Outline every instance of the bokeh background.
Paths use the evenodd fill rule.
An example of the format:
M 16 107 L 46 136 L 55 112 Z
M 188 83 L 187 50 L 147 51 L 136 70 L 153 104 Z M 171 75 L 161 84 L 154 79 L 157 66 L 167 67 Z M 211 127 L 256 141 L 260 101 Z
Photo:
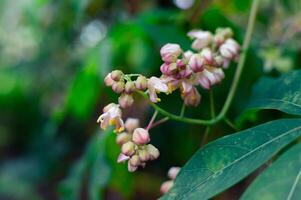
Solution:
M 184 124 L 170 121 L 151 131 L 152 143 L 161 150 L 160 159 L 147 164 L 146 168 L 133 173 L 128 172 L 125 165 L 115 163 L 120 149 L 115 143 L 115 136 L 111 131 L 101 132 L 96 122 L 103 106 L 109 103 L 117 101 L 117 96 L 104 86 L 103 81 L 104 76 L 113 69 L 120 69 L 127 73 L 141 73 L 148 76 L 159 75 L 160 57 L 159 53 L 160 47 L 169 42 L 179 43 L 185 49 L 189 49 L 190 41 L 186 34 L 190 29 L 199 28 L 213 31 L 218 27 L 230 27 L 234 30 L 236 38 L 241 44 L 246 27 L 248 14 L 252 0 L 124 0 L 0 0 L 0 156 L 0 200 L 17 200 L 64 199 L 68 200 L 85 199 L 117 199 L 155 199 L 160 196 L 159 189 L 162 182 L 166 180 L 166 172 L 172 166 L 182 166 L 200 146 L 205 127 Z M 239 128 L 245 128 L 269 118 L 277 118 L 281 113 L 261 115 L 257 113 L 249 113 L 241 115 L 251 93 L 252 84 L 262 75 L 276 76 L 300 67 L 300 60 L 301 0 L 262 0 L 254 33 L 243 76 L 229 116 Z M 146 102 L 138 97 L 137 103 L 131 108 L 126 110 L 124 117 L 139 117 L 142 125 L 147 125 L 153 111 Z M 235 63 L 226 72 L 226 78 L 222 84 L 214 87 L 216 110 L 222 106 L 233 76 Z M 198 108 L 188 109 L 186 114 L 193 117 L 209 117 L 208 92 L 200 89 L 202 96 L 202 103 Z M 254 174 L 220 195 L 215 199 L 238 199 Z M 161 106 L 175 113 L 181 110 L 181 100 L 178 93 L 163 98 Z M 212 140 L 235 131 L 224 123 L 220 123 L 213 128 L 208 139 Z

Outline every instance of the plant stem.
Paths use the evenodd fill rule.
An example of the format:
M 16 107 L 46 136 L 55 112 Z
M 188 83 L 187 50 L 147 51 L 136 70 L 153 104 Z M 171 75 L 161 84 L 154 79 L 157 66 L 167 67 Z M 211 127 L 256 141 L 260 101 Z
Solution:
M 202 147 L 207 143 L 207 139 L 210 132 L 211 128 L 210 126 L 207 126 L 205 130 L 205 133 L 204 133 L 200 147 Z
M 184 116 L 186 107 L 185 103 L 183 103 L 180 114 L 180 117 L 183 117 Z
M 151 127 L 150 128 L 150 129 L 155 127 L 163 123 L 164 123 L 169 120 L 169 117 L 164 117 L 166 118 L 163 118 L 153 123 Z
M 211 119 L 208 120 L 200 119 L 187 118 L 182 116 L 175 115 L 163 109 L 154 103 L 150 101 L 150 105 L 160 113 L 174 120 L 183 122 L 187 123 L 203 125 L 211 125 L 216 123 L 223 119 L 228 111 L 233 100 L 240 78 L 244 65 L 246 58 L 247 51 L 249 47 L 250 42 L 252 33 L 254 28 L 255 21 L 259 3 L 259 0 L 253 0 L 253 1 L 248 22 L 248 24 L 246 32 L 246 36 L 245 36 L 240 57 L 236 71 L 227 97 L 225 103 L 222 108 L 219 114 Z M 140 91 L 137 91 L 146 98 L 149 99 L 146 94 Z
M 146 129 L 147 130 L 149 130 L 152 126 L 156 117 L 158 113 L 158 111 L 156 110 L 153 115 Z
M 238 131 L 238 128 L 233 124 L 235 123 L 233 123 L 226 117 L 225 116 L 224 120 L 228 126 L 229 126 L 236 131 Z

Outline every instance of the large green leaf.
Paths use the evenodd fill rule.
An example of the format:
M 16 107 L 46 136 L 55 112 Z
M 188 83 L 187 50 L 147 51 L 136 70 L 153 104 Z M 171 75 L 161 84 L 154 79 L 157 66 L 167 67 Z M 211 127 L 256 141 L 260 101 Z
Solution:
M 272 200 L 287 200 L 300 199 L 301 195 L 301 143 L 294 146 L 283 155 L 256 179 L 243 195 L 241 199 L 244 200 L 255 200 L 259 199 Z
M 283 119 L 266 123 L 237 133 L 229 136 L 226 136 L 210 143 L 198 151 L 182 169 L 176 179 L 174 186 L 162 199 L 183 199 L 198 200 L 207 199 L 212 197 L 236 183 L 245 177 L 265 162 L 286 145 L 288 144 L 301 135 L 301 119 Z
M 276 109 L 290 114 L 301 115 L 301 71 L 298 70 L 293 72 L 285 74 L 280 77 L 276 79 L 268 78 L 264 78 L 260 79 L 253 89 L 253 93 L 252 97 L 250 101 L 249 108 L 264 109 Z

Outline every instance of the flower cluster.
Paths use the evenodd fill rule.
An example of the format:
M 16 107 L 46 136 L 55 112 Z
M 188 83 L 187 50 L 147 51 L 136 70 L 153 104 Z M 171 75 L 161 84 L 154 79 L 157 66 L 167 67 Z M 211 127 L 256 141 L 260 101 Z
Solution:
M 198 106 L 201 100 L 201 96 L 196 86 L 200 86 L 208 91 L 213 85 L 220 83 L 225 76 L 223 70 L 228 68 L 231 61 L 237 60 L 240 52 L 240 48 L 237 42 L 232 38 L 233 34 L 232 30 L 228 28 L 218 28 L 214 34 L 207 31 L 197 30 L 189 31 L 188 36 L 193 39 L 191 46 L 192 50 L 185 51 L 177 44 L 167 44 L 162 47 L 160 52 L 163 63 L 160 68 L 162 75 L 159 77 L 152 77 L 148 78 L 139 74 L 125 74 L 119 70 L 114 70 L 106 76 L 104 81 L 106 85 L 111 87 L 113 91 L 120 95 L 117 104 L 112 103 L 106 106 L 103 110 L 103 114 L 99 117 L 97 121 L 102 129 L 106 129 L 110 125 L 115 126 L 115 132 L 117 132 L 117 143 L 121 145 L 121 153 L 117 162 L 123 162 L 128 160 L 128 168 L 131 172 L 136 170 L 140 166 L 144 167 L 147 160 L 155 160 L 159 155 L 159 150 L 149 143 L 150 139 L 148 130 L 151 126 L 146 129 L 140 128 L 136 119 L 128 119 L 124 125 L 122 118 L 122 108 L 130 107 L 134 102 L 133 93 L 137 91 L 144 92 L 149 95 L 149 99 L 154 103 L 160 102 L 158 94 L 162 92 L 168 94 L 173 92 L 179 89 L 185 105 L 190 106 Z
M 128 170 L 131 172 L 135 171 L 139 166 L 144 167 L 146 162 L 150 160 L 154 160 L 158 158 L 159 152 L 157 148 L 150 144 L 148 144 L 150 140 L 149 134 L 148 130 L 139 127 L 139 120 L 132 118 L 128 118 L 125 124 L 125 128 L 126 132 L 123 132 L 117 135 L 116 141 L 121 147 L 121 152 L 118 158 L 117 162 L 119 163 L 124 162 L 128 160 Z
M 181 168 L 179 167 L 171 167 L 168 172 L 167 175 L 170 180 L 163 182 L 160 189 L 160 192 L 163 194 L 167 193 L 173 185 L 174 184 L 174 180 L 178 174 Z

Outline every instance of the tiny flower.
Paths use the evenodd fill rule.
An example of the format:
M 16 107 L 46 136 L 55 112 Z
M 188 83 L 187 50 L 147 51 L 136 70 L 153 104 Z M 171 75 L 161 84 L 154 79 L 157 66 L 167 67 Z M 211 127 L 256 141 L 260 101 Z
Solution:
M 112 103 L 108 105 L 103 109 L 103 113 L 104 112 L 97 120 L 97 123 L 100 123 L 100 125 L 102 129 L 106 129 L 109 125 L 115 125 L 115 130 L 116 132 L 120 132 L 124 130 L 124 123 L 122 119 L 121 118 L 122 113 L 119 107 L 119 105 Z
M 163 194 L 167 193 L 172 187 L 174 183 L 172 180 L 168 180 L 170 181 L 166 181 L 161 185 L 160 192 Z
M 191 83 L 187 81 L 182 81 L 182 93 L 189 93 L 193 88 L 193 87 L 192 83 Z
M 192 30 L 194 31 L 190 31 L 187 35 L 196 40 L 192 43 L 192 48 L 196 50 L 200 50 L 205 47 L 206 47 L 211 43 L 213 38 L 212 34 L 208 31 L 196 30 Z
M 193 52 L 189 50 L 187 51 L 185 51 L 184 54 L 184 58 L 186 61 L 190 61 L 189 60 L 193 54 Z
M 120 163 L 127 161 L 129 158 L 130 160 L 130 157 L 125 155 L 126 154 L 120 153 L 118 157 L 117 162 Z
M 168 177 L 173 180 L 175 179 L 179 172 L 181 168 L 179 167 L 171 167 L 168 172 Z
M 138 153 L 140 161 L 145 162 L 149 160 L 150 158 L 150 156 L 147 150 L 143 149 L 141 150 L 139 150 Z
M 130 141 L 131 137 L 130 139 L 130 134 L 124 132 L 119 134 L 118 134 L 116 138 L 116 143 L 120 145 L 122 145 L 127 142 Z
M 139 127 L 139 120 L 135 118 L 128 118 L 125 123 L 125 128 L 128 132 L 132 133 L 135 129 Z
M 168 90 L 168 86 L 160 79 L 156 77 L 151 77 L 148 81 L 148 91 L 149 89 L 150 100 L 155 103 L 159 102 L 160 100 L 157 96 L 157 92 L 162 92 L 166 93 L 170 90 Z
M 121 107 L 123 108 L 127 108 L 129 107 L 133 104 L 134 100 L 132 95 L 126 94 L 125 93 L 121 95 L 118 100 Z
M 140 164 L 141 163 L 138 155 L 134 155 L 130 158 L 129 162 L 131 166 L 138 167 Z
M 195 107 L 199 105 L 201 98 L 201 96 L 195 87 L 194 87 L 187 93 L 182 93 L 182 97 L 184 101 L 185 105 L 189 106 L 193 106 Z
M 115 81 L 120 81 L 121 77 L 123 76 L 123 72 L 119 70 L 115 70 L 111 72 L 111 78 Z
M 135 152 L 135 146 L 136 146 L 133 142 L 129 141 L 129 142 L 124 143 L 121 148 L 122 153 L 127 156 L 132 156 Z
M 238 56 L 240 48 L 236 41 L 234 41 L 234 40 L 230 38 L 231 39 L 227 39 L 225 43 L 221 45 L 219 49 L 220 53 L 224 58 L 229 59 L 233 59 Z
M 178 68 L 177 69 L 177 64 L 175 63 L 171 63 L 169 64 L 163 63 L 160 68 L 160 72 L 161 70 L 162 74 L 167 75 L 172 75 L 176 73 Z
M 217 30 L 216 28 L 216 33 L 214 37 L 214 39 L 215 43 L 219 46 L 224 43 L 226 39 L 231 38 L 233 36 L 233 32 L 232 29 L 228 28 L 218 28 Z
M 123 81 L 118 81 L 120 82 L 115 82 L 112 86 L 112 88 L 114 92 L 118 93 L 118 94 L 123 92 L 125 88 L 125 85 Z
M 196 72 L 194 73 L 202 71 L 204 68 L 204 61 L 205 61 L 203 57 L 199 54 L 193 54 L 190 59 L 188 63 L 188 64 L 193 72 Z
M 111 77 L 111 73 L 110 73 L 105 77 L 104 82 L 106 86 L 111 86 L 115 83 L 116 83 Z
M 135 85 L 137 89 L 142 90 L 146 90 L 147 88 L 147 78 L 143 76 L 139 76 L 135 82 Z
M 207 65 L 213 65 L 214 63 L 214 59 L 212 51 L 208 48 L 204 48 L 201 52 L 200 54 L 205 60 Z
M 131 81 L 128 81 L 125 85 L 125 91 L 127 94 L 131 94 L 132 93 L 136 90 L 135 83 Z
M 223 57 L 219 55 L 215 57 L 214 58 L 216 65 L 216 67 L 220 67 L 224 65 L 224 60 L 225 60 L 227 59 L 223 59 Z
M 212 72 L 211 72 L 206 69 L 205 70 L 199 73 L 198 78 L 198 80 L 197 78 L 199 84 L 205 89 L 209 90 L 211 87 L 215 82 L 215 78 Z
M 128 170 L 129 172 L 133 172 L 137 170 L 138 167 L 136 166 L 131 165 L 129 161 L 128 164 Z
M 158 158 L 160 154 L 159 150 L 151 144 L 148 144 L 147 147 L 147 151 L 149 155 L 149 159 L 152 160 L 154 160 Z
M 176 61 L 179 55 L 181 54 L 182 50 L 178 44 L 175 44 L 169 43 L 165 45 L 161 48 L 160 53 L 163 61 L 167 63 L 171 63 Z
M 142 128 L 136 128 L 133 133 L 133 137 L 132 139 L 135 144 L 142 145 L 148 143 L 150 140 L 149 134 L 147 130 Z

